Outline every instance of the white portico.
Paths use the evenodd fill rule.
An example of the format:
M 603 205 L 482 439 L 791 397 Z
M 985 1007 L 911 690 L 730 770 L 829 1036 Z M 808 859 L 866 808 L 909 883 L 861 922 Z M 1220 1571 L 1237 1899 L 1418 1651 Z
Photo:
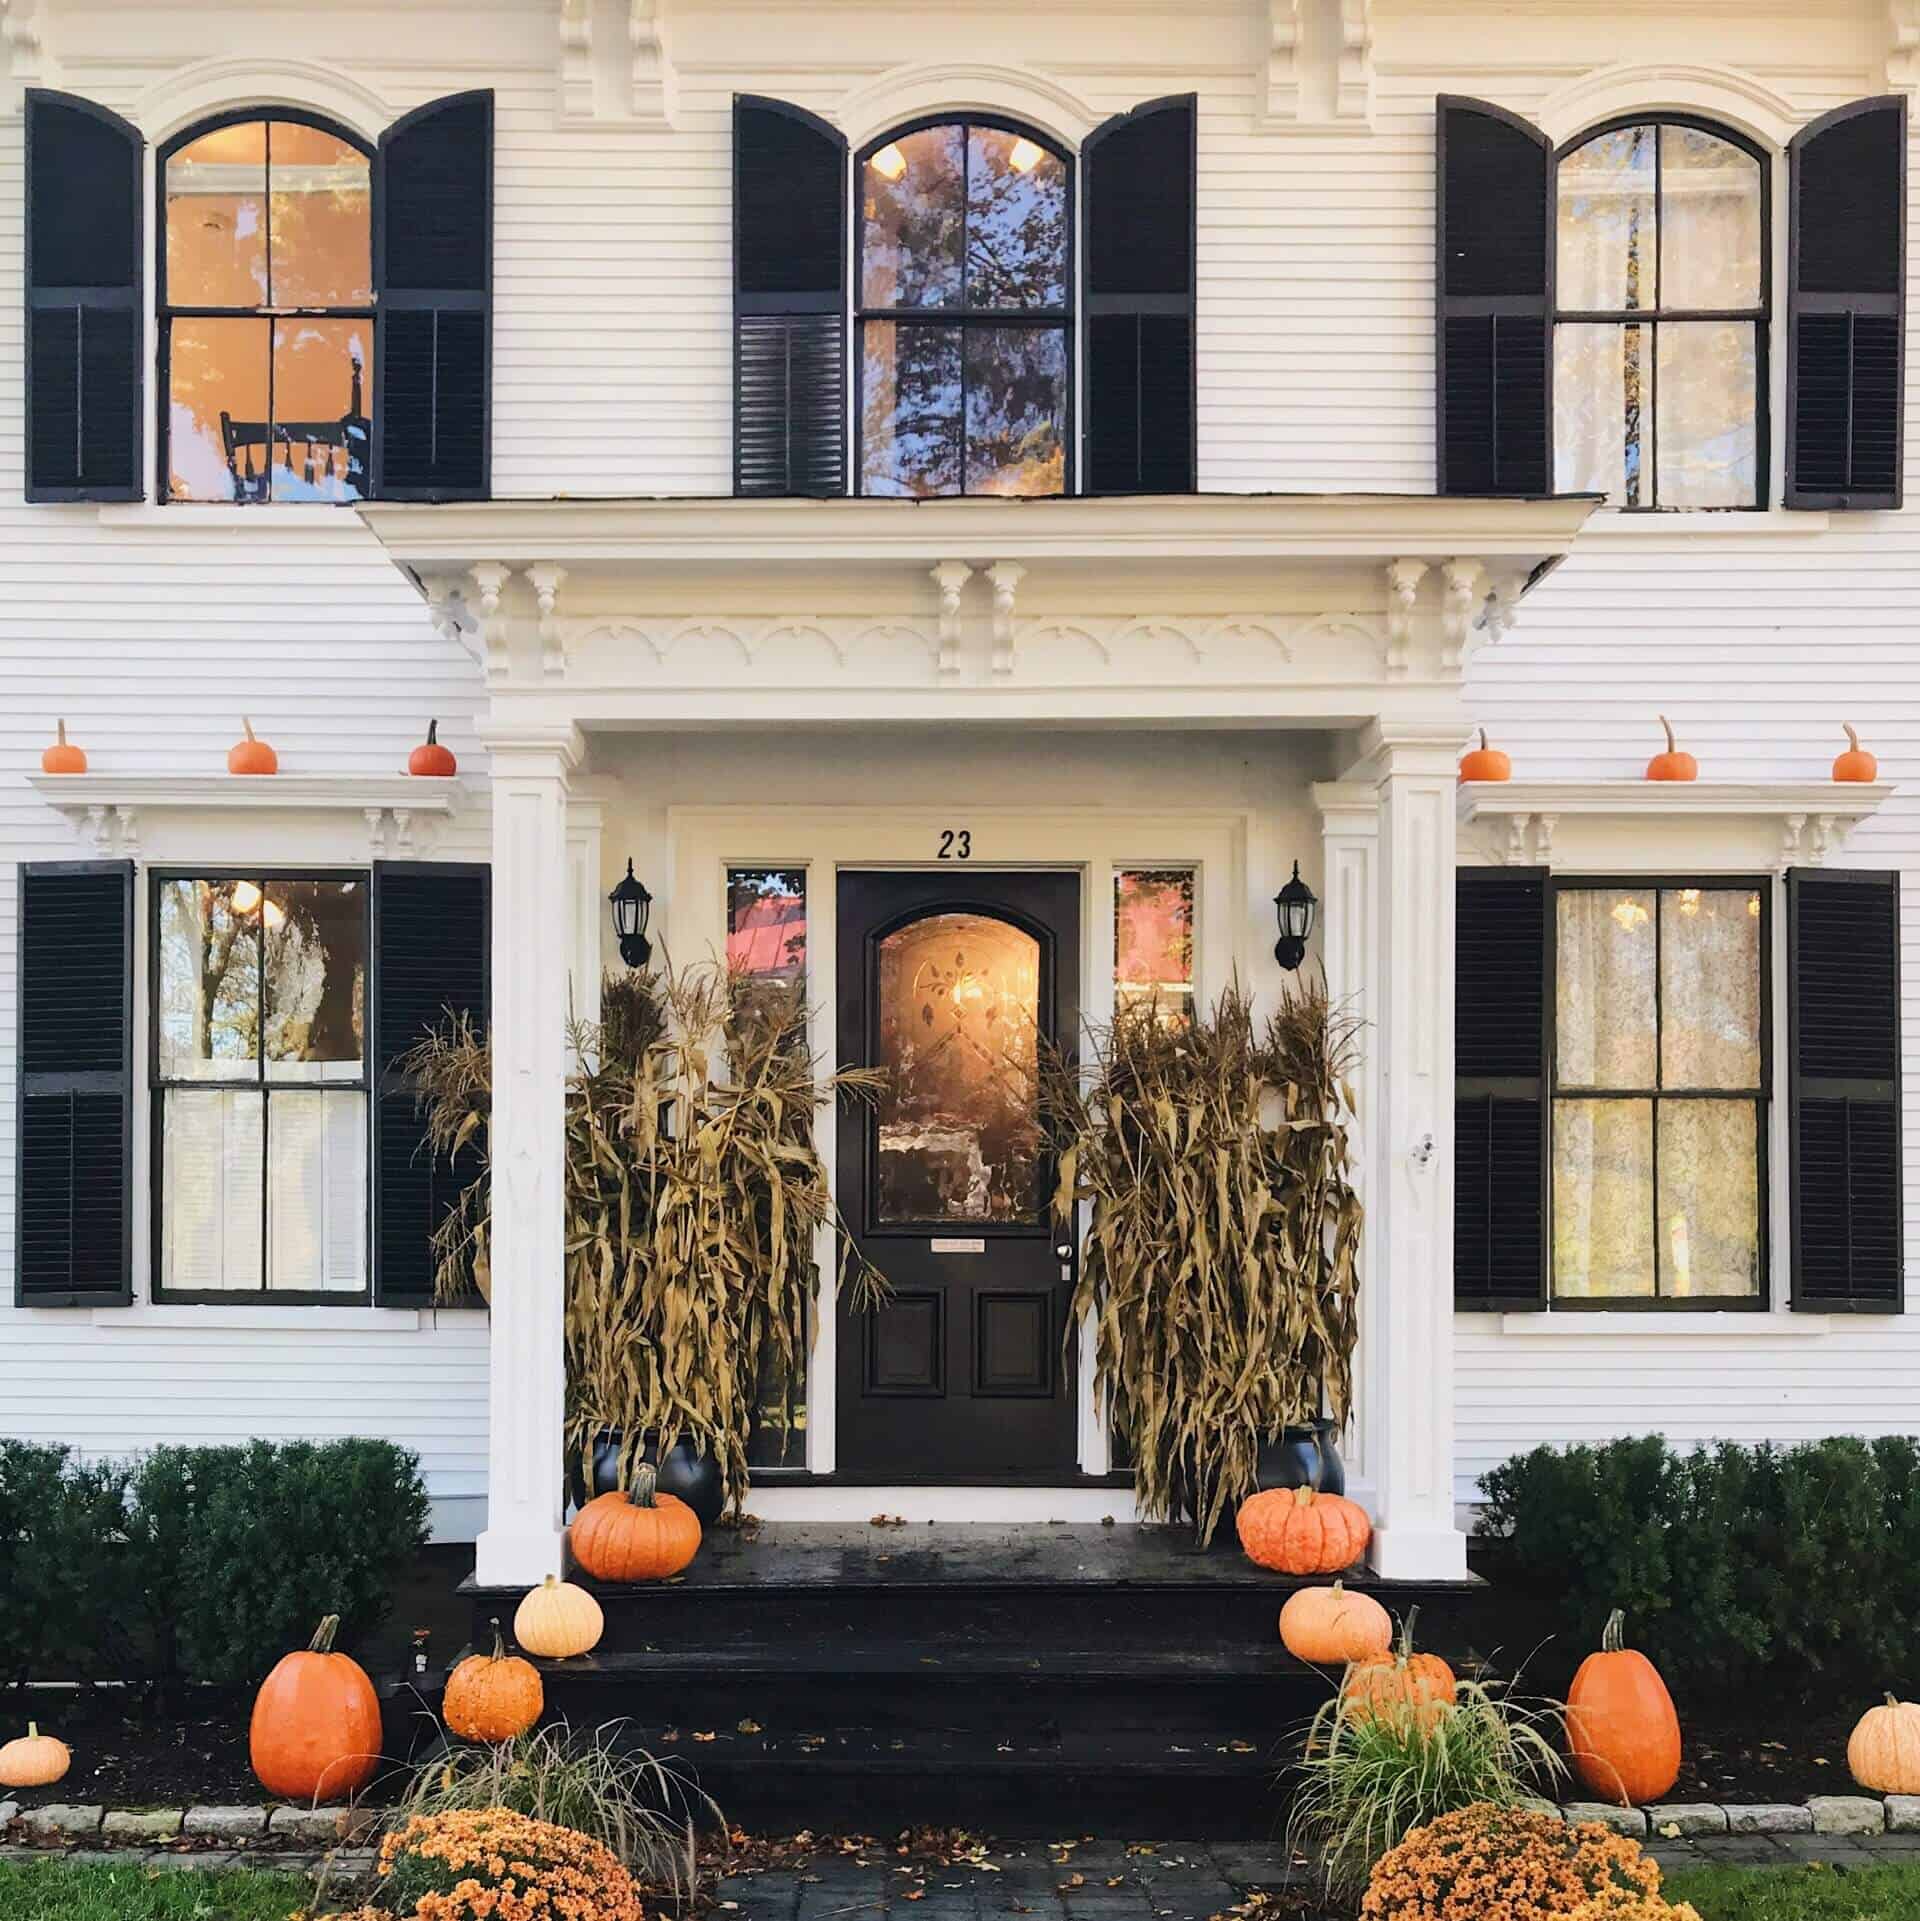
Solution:
M 1195 994 L 1208 999 L 1236 975 L 1261 998 L 1280 992 L 1270 900 L 1296 860 L 1322 900 L 1320 948 L 1335 995 L 1354 999 L 1368 1024 L 1360 1102 L 1368 1222 L 1352 1489 L 1376 1515 L 1375 1566 L 1387 1577 L 1442 1578 L 1465 1570 L 1453 1514 L 1451 1224 L 1455 760 L 1470 728 L 1461 675 L 1474 650 L 1497 643 L 1529 585 L 1565 553 L 1591 502 L 1294 496 L 1082 499 L 608 501 L 366 506 L 362 517 L 485 668 L 493 781 L 494 1239 L 488 1526 L 478 1545 L 481 1584 L 526 1584 L 560 1567 L 562 1036 L 568 1012 L 592 1011 L 607 889 L 631 857 L 656 899 L 654 930 L 681 960 L 724 948 L 729 863 L 785 864 L 808 874 L 808 974 L 820 1054 L 842 1059 L 835 981 L 836 886 L 843 872 L 937 873 L 964 857 L 970 876 L 1073 876 L 1077 1014 L 1097 1020 L 1113 1006 L 1113 880 L 1130 864 L 1195 873 Z M 755 1511 L 777 1518 L 970 1518 L 982 1490 L 920 1473 L 885 1488 L 842 1447 L 835 1317 L 823 1301 L 811 1375 L 806 1473 L 755 1483 Z M 996 1519 L 1126 1515 L 1081 1369 L 1067 1471 L 991 1492 Z

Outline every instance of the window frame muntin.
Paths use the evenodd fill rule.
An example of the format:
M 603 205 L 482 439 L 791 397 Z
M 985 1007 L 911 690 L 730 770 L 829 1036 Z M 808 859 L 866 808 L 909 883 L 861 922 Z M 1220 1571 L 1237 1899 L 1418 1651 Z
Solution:
M 1552 149 L 1549 203 L 1548 348 L 1552 464 L 1557 468 L 1559 400 L 1551 379 L 1561 324 L 1618 325 L 1644 324 L 1650 329 L 1650 349 L 1657 362 L 1657 328 L 1660 322 L 1747 322 L 1755 328 L 1755 497 L 1751 502 L 1721 507 L 1662 506 L 1658 500 L 1657 371 L 1651 412 L 1656 428 L 1649 484 L 1654 499 L 1640 506 L 1608 502 L 1610 510 L 1629 514 L 1767 512 L 1772 496 L 1772 329 L 1774 322 L 1774 170 L 1778 156 L 1760 142 L 1731 125 L 1696 112 L 1656 111 L 1622 113 L 1585 128 Z M 1656 236 L 1656 288 L 1664 289 L 1663 147 L 1656 130 L 1671 125 L 1700 131 L 1738 148 L 1756 162 L 1759 175 L 1759 307 L 1748 309 L 1649 309 L 1633 310 L 1561 309 L 1559 278 L 1559 181 L 1562 161 L 1596 139 L 1623 129 L 1646 126 L 1656 129 L 1654 205 Z
M 148 1185 L 150 1194 L 149 1299 L 156 1305 L 225 1306 L 374 1306 L 373 1242 L 376 1169 L 373 1148 L 373 1113 L 378 1090 L 372 1062 L 375 1010 L 373 871 L 369 866 L 200 865 L 153 867 L 146 869 L 147 997 L 147 1066 L 149 1109 Z M 180 1080 L 163 1076 L 160 1065 L 161 909 L 165 885 L 181 880 L 222 882 L 253 879 L 265 889 L 274 881 L 355 881 L 363 888 L 363 962 L 367 1015 L 360 1080 L 319 1083 L 326 1090 L 363 1094 L 366 1147 L 363 1235 L 365 1284 L 363 1289 L 273 1289 L 268 1283 L 268 1191 L 264 1177 L 270 1146 L 269 1106 L 274 1085 L 265 1076 L 263 1054 L 254 1058 L 263 1107 L 261 1284 L 255 1289 L 175 1289 L 163 1285 L 165 1100 L 170 1091 L 246 1085 L 239 1081 Z M 304 1083 L 280 1083 L 292 1091 L 310 1091 Z
M 159 505 L 194 507 L 261 507 L 319 505 L 350 508 L 376 497 L 373 482 L 373 450 L 377 443 L 373 376 L 378 353 L 378 274 L 375 257 L 379 234 L 380 163 L 378 147 L 350 126 L 312 109 L 267 104 L 225 110 L 195 121 L 168 138 L 157 151 L 154 178 L 154 232 L 155 404 L 157 415 L 155 499 Z M 277 318 L 295 316 L 367 320 L 370 338 L 367 378 L 368 465 L 366 490 L 356 501 L 302 502 L 263 500 L 198 501 L 172 495 L 170 488 L 170 371 L 172 323 L 177 319 L 257 319 L 272 327 Z M 207 134 L 253 121 L 289 123 L 309 127 L 347 143 L 366 157 L 369 167 L 368 227 L 369 271 L 374 298 L 364 305 L 333 307 L 300 306 L 253 308 L 170 304 L 167 277 L 167 164 L 176 152 Z M 272 351 L 269 333 L 269 418 L 272 414 Z M 266 162 L 267 196 L 271 194 L 271 144 Z
M 868 320 L 910 325 L 1003 326 L 1060 330 L 1064 337 L 1063 486 L 1058 494 L 1049 496 L 1007 496 L 966 491 L 966 391 L 963 342 L 960 414 L 962 488 L 958 492 L 904 498 L 1070 498 L 1079 493 L 1079 432 L 1080 328 L 1085 308 L 1079 233 L 1080 156 L 1054 135 L 1012 116 L 952 109 L 929 112 L 891 126 L 852 152 L 849 167 L 850 223 L 847 271 L 851 321 L 850 496 L 865 498 L 899 498 L 904 496 L 868 494 L 864 486 L 864 333 Z M 862 170 L 871 156 L 898 139 L 929 129 L 953 125 L 985 128 L 1028 138 L 1062 163 L 1065 175 L 1065 305 L 1060 308 L 998 310 L 967 308 L 866 308 L 861 299 L 866 225 L 861 187 Z
M 1769 1312 L 1772 1306 L 1772 1142 L 1775 1076 L 1774 995 L 1774 878 L 1771 874 L 1667 872 L 1633 874 L 1547 873 L 1543 936 L 1547 962 L 1543 1000 L 1542 1187 L 1544 1292 L 1546 1308 L 1553 1313 Z M 1653 1296 L 1563 1296 L 1558 1292 L 1554 1250 L 1554 1119 L 1561 1096 L 1557 1054 L 1558 952 L 1558 897 L 1564 892 L 1636 891 L 1655 894 L 1655 1068 L 1657 1077 L 1663 988 L 1659 972 L 1659 895 L 1691 888 L 1709 892 L 1751 892 L 1760 900 L 1759 956 L 1760 1058 L 1757 1089 L 1626 1089 L 1582 1087 L 1568 1091 L 1566 1099 L 1645 1099 L 1652 1108 L 1651 1205 L 1655 1211 Z M 1662 1099 L 1750 1100 L 1756 1107 L 1757 1251 L 1760 1284 L 1752 1295 L 1663 1295 L 1658 1292 L 1661 1272 L 1658 1232 L 1658 1109 Z

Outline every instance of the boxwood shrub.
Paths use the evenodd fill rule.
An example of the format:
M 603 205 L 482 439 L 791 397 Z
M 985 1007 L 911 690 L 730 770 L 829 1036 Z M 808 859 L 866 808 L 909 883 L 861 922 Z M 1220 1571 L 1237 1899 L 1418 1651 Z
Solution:
M 1674 1687 L 1733 1692 L 1760 1686 L 1801 1697 L 1830 1687 L 1913 1692 L 1920 1679 L 1920 1444 L 1908 1436 L 1869 1441 L 1844 1436 L 1785 1448 L 1721 1444 L 1680 1453 L 1653 1435 L 1593 1446 L 1541 1447 L 1507 1461 L 1483 1479 L 1486 1570 L 1496 1582 L 1513 1582 L 1552 1615 L 1561 1638 L 1576 1651 L 1593 1646 L 1612 1607 L 1627 1611 L 1630 1642 L 1653 1657 Z

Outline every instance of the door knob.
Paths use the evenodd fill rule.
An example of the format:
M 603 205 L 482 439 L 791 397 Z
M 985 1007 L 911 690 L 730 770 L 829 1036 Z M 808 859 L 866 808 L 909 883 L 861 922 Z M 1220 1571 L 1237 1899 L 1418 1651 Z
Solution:
M 1054 1250 L 1056 1258 L 1062 1261 L 1069 1261 L 1073 1258 L 1074 1252 L 1073 1244 L 1068 1243 L 1060 1243 Z

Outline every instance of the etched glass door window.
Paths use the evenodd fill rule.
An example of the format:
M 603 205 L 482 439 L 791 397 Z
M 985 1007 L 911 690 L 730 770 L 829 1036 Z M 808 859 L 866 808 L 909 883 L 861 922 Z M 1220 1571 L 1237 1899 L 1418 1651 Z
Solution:
M 881 1223 L 958 1222 L 1038 1223 L 1043 1213 L 1043 1144 L 1037 1109 L 1042 946 L 1035 937 L 1009 922 L 981 913 L 953 911 L 930 914 L 890 933 L 879 942 L 877 976 L 878 1062 L 888 1077 L 877 1103 L 876 1220 Z

